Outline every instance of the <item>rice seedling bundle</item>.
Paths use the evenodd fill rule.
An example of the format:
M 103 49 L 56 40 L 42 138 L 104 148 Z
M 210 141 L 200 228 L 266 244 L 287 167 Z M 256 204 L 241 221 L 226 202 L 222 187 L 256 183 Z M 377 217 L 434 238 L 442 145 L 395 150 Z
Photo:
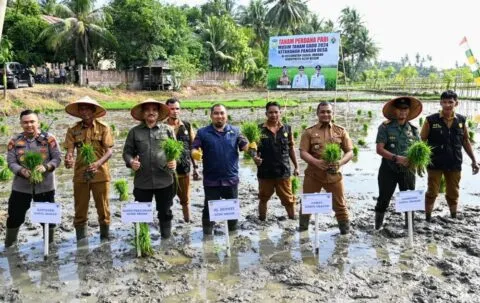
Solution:
M 139 243 L 140 249 L 142 256 L 146 257 L 147 256 L 152 256 L 154 252 L 152 247 L 150 235 L 149 231 L 149 227 L 148 223 L 139 223 L 139 234 L 137 235 L 139 238 Z M 137 244 L 135 240 L 135 248 Z
M 469 141 L 474 143 L 475 141 L 475 132 L 470 130 L 468 131 Z
M 296 140 L 299 136 L 299 131 L 297 130 L 296 129 L 293 133 L 294 140 L 295 138 Z
M 84 164 L 88 166 L 95 162 L 97 159 L 94 150 L 93 146 L 90 144 L 86 143 L 85 142 L 80 149 L 79 153 L 83 163 Z M 93 179 L 94 177 L 94 173 L 90 171 L 85 170 L 84 175 L 85 180 L 88 181 Z
M 195 121 L 193 122 L 191 123 L 193 124 L 191 124 L 194 129 L 198 129 L 199 127 L 198 123 Z
M 122 179 L 115 181 L 114 186 L 115 191 L 119 194 L 119 200 L 122 201 L 127 201 L 128 199 L 128 184 L 127 180 L 123 178 L 124 179 Z
M 353 149 L 353 153 L 354 157 L 358 157 L 359 151 L 359 150 L 358 146 L 354 145 Z
M 364 147 L 366 144 L 365 140 L 363 139 L 359 139 L 358 141 L 358 145 Z
M 308 125 L 306 123 L 302 123 L 301 126 L 302 130 L 305 130 L 306 129 Z
M 368 111 L 368 117 L 371 118 L 373 117 L 373 115 L 372 111 Z
M 295 195 L 297 194 L 300 187 L 300 181 L 298 177 L 296 176 L 292 176 L 291 179 L 291 186 L 293 195 Z
M 357 115 L 361 116 L 360 115 L 362 114 L 362 110 L 360 109 L 357 110 Z
M 341 150 L 339 145 L 335 143 L 328 143 L 323 151 L 322 156 L 323 160 L 324 160 L 329 163 L 333 163 L 339 161 L 341 158 Z
M 43 164 L 43 158 L 41 153 L 32 151 L 27 151 L 25 154 L 24 160 L 24 164 L 27 169 L 31 171 L 30 182 L 30 183 L 34 184 L 38 184 L 42 182 L 43 181 L 43 177 L 42 173 L 34 169 L 38 166 Z
M 261 140 L 260 139 L 261 132 L 256 122 L 244 122 L 241 126 L 241 131 L 242 133 L 247 139 L 250 143 L 254 142 L 257 143 Z
M 179 160 L 184 149 L 184 147 L 183 143 L 172 138 L 167 139 L 161 143 L 161 149 L 165 152 L 166 158 L 168 162 L 175 160 Z
M 13 176 L 13 174 L 7 166 L 4 166 L 0 167 L 0 181 L 5 181 L 10 180 Z
M 432 148 L 425 142 L 421 141 L 417 141 L 411 144 L 407 150 L 407 158 L 409 162 L 410 169 L 416 169 L 425 170 L 428 165 L 430 164 L 431 160 Z
M 366 124 L 363 124 L 363 131 L 366 132 L 368 131 L 368 124 L 364 123 Z

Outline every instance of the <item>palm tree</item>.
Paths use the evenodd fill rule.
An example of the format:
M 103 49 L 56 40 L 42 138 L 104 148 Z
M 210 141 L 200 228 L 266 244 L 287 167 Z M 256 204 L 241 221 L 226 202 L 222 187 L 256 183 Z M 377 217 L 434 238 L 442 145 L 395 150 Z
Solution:
M 204 28 L 202 33 L 203 39 L 211 52 L 211 56 L 210 60 L 212 64 L 212 70 L 216 71 L 219 69 L 223 70 L 226 62 L 236 60 L 233 56 L 228 55 L 224 52 L 227 47 L 227 41 L 221 18 L 210 16 L 204 25 Z
M 2 37 L 4 38 L 0 41 L 0 64 L 3 64 L 3 74 L 2 78 L 3 90 L 3 97 L 5 101 L 6 99 L 7 80 L 6 67 L 7 66 L 6 62 L 10 61 L 13 55 L 12 48 L 12 44 L 6 37 Z
M 86 72 L 88 69 L 88 60 L 92 58 L 91 53 L 95 46 L 92 41 L 100 43 L 107 42 L 113 42 L 114 38 L 104 26 L 105 22 L 105 16 L 102 9 L 94 9 L 93 0 L 71 0 L 55 6 L 59 16 L 65 18 L 60 21 L 51 25 L 43 31 L 41 35 L 47 37 L 47 43 L 52 49 L 57 50 L 63 45 L 68 44 L 73 45 L 76 62 L 84 62 L 86 67 Z
M 260 46 L 264 43 L 268 41 L 269 31 L 266 18 L 267 10 L 262 0 L 251 0 L 247 7 L 243 6 L 239 6 L 239 20 L 241 25 L 247 26 L 252 28 L 256 36 L 255 43 Z
M 294 30 L 300 26 L 303 23 L 308 12 L 309 11 L 306 2 L 303 0 L 264 0 L 266 5 L 274 4 L 269 10 L 266 17 L 270 24 L 280 29 L 280 32 L 287 32 L 290 30 Z

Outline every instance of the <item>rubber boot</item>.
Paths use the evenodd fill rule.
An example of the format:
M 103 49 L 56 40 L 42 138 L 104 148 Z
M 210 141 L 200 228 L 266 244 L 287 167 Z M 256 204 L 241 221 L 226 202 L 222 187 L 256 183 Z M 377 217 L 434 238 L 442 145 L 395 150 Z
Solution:
M 343 235 L 347 234 L 350 230 L 350 225 L 348 220 L 346 221 L 339 221 L 338 224 L 340 232 Z
M 182 210 L 185 224 L 186 223 L 192 222 L 190 220 L 190 206 L 189 204 L 183 205 L 182 203 Z
M 86 225 L 82 225 L 80 226 L 76 226 L 75 228 L 76 232 L 76 236 L 77 242 L 83 239 L 86 239 L 88 234 L 88 226 Z
M 266 220 L 267 208 L 267 203 L 260 202 L 258 206 L 259 218 L 260 221 L 264 221 Z
M 110 238 L 109 229 L 109 225 L 101 225 L 99 226 L 100 230 L 100 239 L 103 240 L 108 240 Z
M 167 239 L 171 237 L 171 221 L 168 222 L 160 223 L 160 230 L 162 239 Z
M 457 213 L 455 212 L 451 212 L 451 217 L 452 219 L 456 219 L 457 217 Z
M 384 219 L 385 212 L 375 212 L 375 229 L 378 230 L 382 227 Z
M 208 222 L 204 221 L 202 223 L 203 231 L 204 235 L 212 235 L 213 231 L 214 224 L 212 222 Z
M 238 228 L 238 220 L 229 220 L 227 221 L 228 226 L 228 230 L 231 232 L 232 231 L 236 231 Z
M 300 214 L 299 219 L 299 231 L 307 231 L 309 228 L 310 215 L 302 214 Z
M 289 219 L 294 220 L 295 218 L 295 204 L 293 203 L 291 204 L 289 204 L 285 206 L 286 211 Z
M 19 227 L 17 228 L 7 228 L 6 230 L 5 247 L 7 248 L 13 245 L 17 240 L 19 231 Z
M 425 217 L 427 222 L 431 222 L 432 219 L 431 214 L 432 213 L 425 213 Z

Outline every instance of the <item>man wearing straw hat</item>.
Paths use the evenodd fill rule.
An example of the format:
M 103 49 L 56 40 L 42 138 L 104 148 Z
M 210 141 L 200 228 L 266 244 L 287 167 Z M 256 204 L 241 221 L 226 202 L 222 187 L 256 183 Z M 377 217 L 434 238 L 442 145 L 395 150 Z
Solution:
M 406 153 L 409 146 L 415 141 L 419 140 L 418 129 L 408 121 L 416 118 L 422 111 L 422 104 L 418 99 L 411 97 L 397 97 L 387 102 L 383 108 L 383 115 L 388 119 L 379 126 L 376 141 L 376 151 L 382 158 L 378 176 L 379 195 L 375 209 L 375 229 L 380 229 L 383 223 L 385 213 L 389 205 L 392 196 L 398 183 L 400 191 L 415 190 L 415 173 L 408 168 L 409 163 L 406 157 Z
M 456 219 L 459 193 L 459 185 L 463 160 L 462 155 L 462 148 L 464 149 L 471 160 L 472 173 L 475 175 L 479 172 L 479 166 L 477 162 L 469 139 L 468 130 L 466 123 L 466 117 L 455 112 L 455 109 L 458 104 L 457 94 L 451 90 L 447 90 L 441 94 L 440 101 L 441 111 L 427 117 L 420 134 L 422 140 L 427 141 L 432 147 L 432 152 L 431 163 L 428 167 L 428 188 L 425 197 L 425 205 L 426 221 L 430 222 L 435 201 L 439 191 L 442 174 L 445 178 L 446 188 L 446 193 L 445 197 L 449 208 L 451 217 Z
M 41 131 L 37 114 L 31 110 L 23 110 L 20 115 L 20 122 L 23 132 L 14 136 L 9 142 L 7 146 L 7 161 L 8 167 L 15 175 L 12 185 L 12 191 L 8 201 L 8 217 L 6 223 L 6 230 L 5 247 L 11 247 L 17 240 L 20 227 L 24 222 L 26 213 L 30 207 L 31 200 L 39 202 L 54 202 L 55 190 L 55 170 L 59 165 L 61 161 L 61 154 L 55 137 L 49 133 Z M 37 166 L 35 170 L 43 174 L 43 182 L 33 185 L 29 180 L 31 176 L 32 172 L 25 167 L 25 154 L 28 152 L 37 152 L 41 154 L 43 159 L 43 164 Z M 54 225 L 49 224 L 49 243 L 53 242 L 54 238 Z
M 130 130 L 127 136 L 123 151 L 123 158 L 127 167 L 132 168 L 135 172 L 133 193 L 136 201 L 141 202 L 151 202 L 155 195 L 156 206 L 162 238 L 166 239 L 171 236 L 171 221 L 173 217 L 171 209 L 175 192 L 174 176 L 173 172 L 176 168 L 176 160 L 167 161 L 165 153 L 161 147 L 162 142 L 169 138 L 174 138 L 173 128 L 161 122 L 170 115 L 168 106 L 158 101 L 152 99 L 148 99 L 131 108 L 131 114 L 134 119 L 142 122 Z
M 110 212 L 109 201 L 109 187 L 111 178 L 109 170 L 108 161 L 112 155 L 113 139 L 110 128 L 107 124 L 97 119 L 106 115 L 106 110 L 94 100 L 86 96 L 74 102 L 69 104 L 64 108 L 68 114 L 81 119 L 74 126 L 70 127 L 67 131 L 65 142 L 67 152 L 65 158 L 65 168 L 74 168 L 73 186 L 75 214 L 74 221 L 77 242 L 88 237 L 88 214 L 90 195 L 92 193 L 97 212 L 100 231 L 100 239 L 109 239 Z M 82 147 L 87 144 L 92 145 L 96 160 L 90 164 L 85 163 L 84 159 L 80 155 Z M 76 149 L 78 155 L 74 161 L 74 153 Z

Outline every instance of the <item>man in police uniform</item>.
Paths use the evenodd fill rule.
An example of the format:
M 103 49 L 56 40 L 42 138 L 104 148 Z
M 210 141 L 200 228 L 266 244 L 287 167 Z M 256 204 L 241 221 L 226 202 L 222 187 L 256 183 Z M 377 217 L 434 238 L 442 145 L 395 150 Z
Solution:
M 431 163 L 428 168 L 428 188 L 425 197 L 425 204 L 426 220 L 430 223 L 435 201 L 438 194 L 442 175 L 445 177 L 446 185 L 446 200 L 450 210 L 451 217 L 456 219 L 459 193 L 459 184 L 461 176 L 461 168 L 463 160 L 462 155 L 462 146 L 471 160 L 472 173 L 477 175 L 479 168 L 469 139 L 466 121 L 466 117 L 455 112 L 455 108 L 458 104 L 457 94 L 454 91 L 448 90 L 443 92 L 440 99 L 441 112 L 428 116 L 422 128 L 420 135 L 421 139 L 433 147 L 432 152 Z
M 303 193 L 315 193 L 320 192 L 323 188 L 328 192 L 332 192 L 332 205 L 339 227 L 341 234 L 347 234 L 349 231 L 349 219 L 346 201 L 344 195 L 344 187 L 342 177 L 339 168 L 349 162 L 353 157 L 353 144 L 346 130 L 332 122 L 333 112 L 332 105 L 328 102 L 320 102 L 317 108 L 318 123 L 306 129 L 302 135 L 300 143 L 300 156 L 308 165 L 305 171 L 305 175 L 303 189 Z M 336 163 L 330 164 L 322 159 L 322 153 L 327 143 L 339 144 L 344 153 L 341 159 Z M 302 214 L 300 209 L 300 218 L 299 231 L 308 230 L 310 214 Z
M 409 121 L 417 117 L 422 111 L 422 104 L 418 99 L 411 97 L 397 97 L 386 103 L 383 108 L 383 114 L 388 119 L 379 126 L 376 141 L 376 151 L 382 158 L 378 176 L 379 195 L 375 209 L 375 229 L 380 229 L 383 223 L 385 212 L 389 205 L 392 196 L 398 183 L 400 191 L 411 190 L 415 190 L 415 173 L 408 168 L 409 163 L 406 157 L 406 152 L 411 143 L 419 140 L 418 130 Z
M 191 147 L 195 136 L 191 124 L 188 122 L 180 119 L 180 101 L 175 98 L 170 98 L 165 102 L 169 109 L 169 116 L 166 123 L 174 129 L 176 139 L 184 144 L 184 148 L 176 169 L 178 179 L 177 193 L 176 193 L 179 198 L 182 209 L 184 220 L 186 223 L 190 222 L 190 177 L 189 175 L 192 163 L 193 169 L 193 180 L 199 180 L 198 167 L 194 159 L 191 158 Z
M 106 114 L 106 110 L 94 100 L 86 96 L 66 106 L 64 111 L 73 116 L 82 119 L 67 130 L 65 142 L 67 153 L 65 159 L 65 167 L 70 168 L 74 167 L 73 188 L 75 212 L 74 221 L 74 225 L 76 232 L 76 239 L 79 241 L 86 238 L 88 233 L 88 214 L 90 195 L 91 191 L 97 212 L 100 229 L 100 239 L 109 239 L 110 212 L 109 203 L 109 187 L 111 178 L 107 161 L 109 160 L 112 154 L 113 140 L 109 126 L 98 119 Z M 79 156 L 81 148 L 85 144 L 92 144 L 96 158 L 95 162 L 89 165 L 85 164 L 82 157 Z M 77 156 L 74 161 L 74 153 L 77 149 Z
M 7 162 L 9 168 L 15 175 L 12 185 L 12 191 L 8 203 L 8 216 L 6 224 L 6 230 L 5 247 L 11 247 L 17 240 L 18 234 L 20 226 L 24 223 L 26 213 L 30 207 L 31 200 L 38 202 L 54 202 L 55 190 L 55 175 L 54 171 L 61 162 L 61 154 L 55 137 L 49 133 L 41 131 L 37 114 L 30 110 L 21 111 L 20 118 L 20 122 L 23 132 L 13 137 L 8 143 Z M 29 180 L 32 172 L 25 167 L 25 154 L 30 151 L 41 153 L 43 160 L 42 165 L 38 165 L 35 169 L 43 174 L 43 182 L 33 185 Z M 49 241 L 53 243 L 54 237 L 54 224 L 49 225 Z
M 290 177 L 290 159 L 294 165 L 294 175 L 298 177 L 298 165 L 294 149 L 294 143 L 291 126 L 282 124 L 281 119 L 281 115 L 280 104 L 276 102 L 268 102 L 266 106 L 266 111 L 267 121 L 259 125 L 261 132 L 260 143 L 258 147 L 258 154 L 253 158 L 258 168 L 257 174 L 259 185 L 259 219 L 262 221 L 266 220 L 267 206 L 268 201 L 275 191 L 276 192 L 286 210 L 289 219 L 294 219 L 295 205 L 295 197 L 292 192 Z

